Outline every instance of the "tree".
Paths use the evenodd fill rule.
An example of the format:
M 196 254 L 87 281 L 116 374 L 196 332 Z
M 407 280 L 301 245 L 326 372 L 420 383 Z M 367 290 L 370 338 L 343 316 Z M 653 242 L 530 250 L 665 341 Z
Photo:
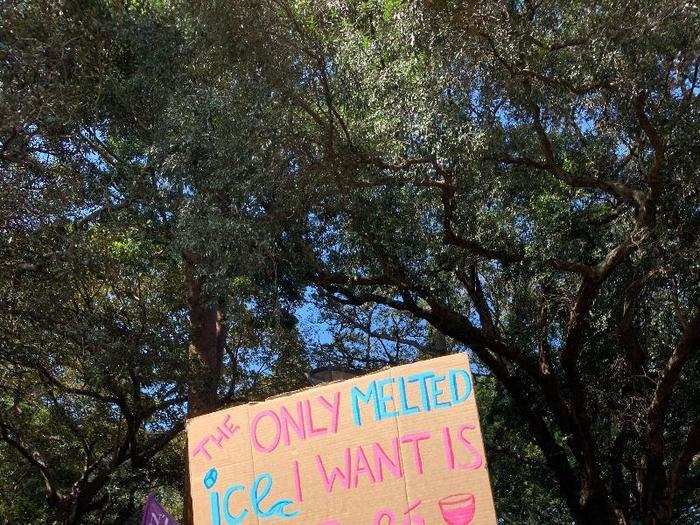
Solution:
M 680 1 L 649 4 L 607 3 L 604 8 L 566 2 L 499 2 L 480 5 L 464 2 L 279 2 L 268 5 L 279 18 L 265 52 L 277 58 L 267 80 L 289 100 L 289 147 L 298 157 L 292 173 L 314 200 L 297 215 L 306 225 L 306 253 L 312 280 L 340 303 L 357 306 L 380 304 L 412 315 L 470 349 L 498 380 L 524 419 L 575 521 L 582 523 L 662 523 L 693 509 L 689 502 L 697 480 L 693 460 L 700 447 L 696 376 L 700 319 L 697 307 L 697 168 L 698 106 L 697 11 Z
M 8 504 L 9 519 L 43 519 L 60 523 L 133 519 L 153 479 L 179 490 L 186 479 L 183 440 L 175 441 L 186 419 L 229 403 L 250 401 L 300 383 L 305 359 L 291 314 L 297 288 L 276 255 L 276 232 L 263 227 L 276 210 L 268 187 L 256 186 L 255 176 L 273 164 L 257 153 L 258 91 L 233 92 L 206 83 L 206 66 L 194 67 L 190 60 L 202 32 L 174 16 L 178 5 L 89 3 L 85 5 L 12 2 L 3 16 L 3 123 L 0 137 L 2 186 L 2 277 L 0 439 L 11 472 L 20 472 L 35 504 L 31 510 Z M 180 476 L 168 479 L 170 450 L 180 451 Z M 220 81 L 245 83 L 246 77 L 232 74 Z
M 2 312 L 0 316 L 0 446 L 8 491 L 20 484 L 24 498 L 2 504 L 8 515 L 65 522 L 129 519 L 144 486 L 184 467 L 181 440 L 173 440 L 185 417 L 303 386 L 306 366 L 342 365 L 362 370 L 462 349 L 473 355 L 499 512 L 508 520 L 592 523 L 659 523 L 694 519 L 700 444 L 698 362 L 697 194 L 698 106 L 697 10 L 687 2 L 489 2 L 390 0 L 192 2 L 138 1 L 9 2 L 2 6 L 0 61 L 0 200 Z M 299 335 L 294 313 L 309 285 L 319 291 L 321 311 L 336 339 L 312 347 Z M 524 497 L 549 508 L 523 510 Z

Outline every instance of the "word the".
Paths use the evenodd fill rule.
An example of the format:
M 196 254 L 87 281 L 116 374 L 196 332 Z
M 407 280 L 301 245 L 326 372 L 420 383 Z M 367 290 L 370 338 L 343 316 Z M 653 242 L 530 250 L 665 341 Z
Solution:
M 207 443 L 211 441 L 220 449 L 223 448 L 222 443 L 223 441 L 231 438 L 240 428 L 238 425 L 234 425 L 230 422 L 231 418 L 230 415 L 226 415 L 222 423 L 216 427 L 217 434 L 209 434 L 197 443 L 193 450 L 192 456 L 202 453 L 207 459 L 211 459 L 211 455 L 206 448 Z
M 295 502 L 290 499 L 280 499 L 276 501 L 267 509 L 263 509 L 263 503 L 272 490 L 273 481 L 270 473 L 262 473 L 255 478 L 251 486 L 249 496 L 250 510 L 259 519 L 290 519 L 299 515 L 300 511 L 290 511 L 286 509 Z M 222 495 L 218 491 L 209 490 L 211 515 L 211 525 L 221 525 L 222 514 L 226 525 L 241 525 L 249 514 L 249 508 L 242 508 L 238 514 L 232 514 L 230 506 L 230 500 L 233 495 L 239 492 L 245 492 L 246 486 L 238 484 L 229 486 Z M 211 489 L 215 485 L 218 475 L 217 470 L 213 468 L 208 471 L 203 480 L 204 488 Z
M 354 423 L 357 427 L 362 425 L 360 403 L 372 404 L 375 421 L 439 409 L 446 409 L 464 402 L 469 398 L 472 390 L 471 376 L 466 370 L 458 369 L 450 369 L 446 376 L 429 371 L 414 374 L 407 377 L 387 378 L 372 381 L 365 392 L 355 385 L 351 390 L 351 405 Z M 420 397 L 420 404 L 413 406 L 409 404 L 407 392 L 408 386 L 416 383 Z M 398 407 L 394 410 L 387 409 L 387 403 L 395 404 L 391 392 L 392 388 L 386 388 L 394 383 L 398 389 Z M 459 377 L 464 384 L 461 394 L 459 386 Z

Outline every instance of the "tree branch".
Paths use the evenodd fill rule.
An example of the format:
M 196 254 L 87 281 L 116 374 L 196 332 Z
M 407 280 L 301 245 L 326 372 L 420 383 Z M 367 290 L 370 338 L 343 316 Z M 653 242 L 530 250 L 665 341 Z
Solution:
M 652 166 L 647 174 L 647 179 L 650 189 L 650 197 L 653 203 L 657 201 L 662 189 L 662 183 L 660 175 L 665 156 L 665 146 L 661 137 L 657 131 L 652 125 L 645 113 L 644 109 L 648 94 L 646 91 L 641 91 L 637 96 L 635 100 L 635 110 L 637 118 L 641 126 L 648 138 L 654 151 L 654 158 Z
M 648 507 L 656 496 L 664 491 L 667 480 L 664 468 L 664 451 L 665 445 L 663 433 L 665 420 L 673 390 L 680 379 L 681 373 L 685 364 L 693 353 L 697 351 L 700 344 L 700 309 L 684 331 L 682 336 L 667 362 L 657 384 L 649 409 L 647 419 L 648 426 L 646 451 L 644 461 L 642 501 Z M 697 439 L 697 430 L 692 430 L 690 436 L 691 440 L 688 445 L 692 449 Z M 675 467 L 680 468 L 675 475 L 680 476 L 685 460 L 681 455 L 680 464 Z
M 13 448 L 18 451 L 25 460 L 37 469 L 44 480 L 47 494 L 50 501 L 57 503 L 61 498 L 58 493 L 52 474 L 49 468 L 39 452 L 35 451 L 30 451 L 26 445 L 22 441 L 20 436 L 14 437 L 11 434 L 12 430 L 0 419 L 0 438 Z

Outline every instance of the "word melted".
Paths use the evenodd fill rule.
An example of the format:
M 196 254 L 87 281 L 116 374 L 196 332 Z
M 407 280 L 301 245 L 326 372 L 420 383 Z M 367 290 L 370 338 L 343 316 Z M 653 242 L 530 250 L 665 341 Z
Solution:
M 371 404 L 375 421 L 439 409 L 446 409 L 465 402 L 470 396 L 472 389 L 471 377 L 466 370 L 458 369 L 450 369 L 446 375 L 439 374 L 429 371 L 414 374 L 407 377 L 387 378 L 372 381 L 365 391 L 354 385 L 351 390 L 351 406 L 354 425 L 359 426 L 363 424 L 360 408 L 360 403 Z M 415 384 L 417 388 L 419 397 L 419 403 L 412 406 L 409 402 L 408 387 Z M 390 410 L 387 405 L 395 405 L 390 385 L 396 385 L 398 392 L 398 408 Z M 463 386 L 460 393 L 460 377 L 463 381 Z

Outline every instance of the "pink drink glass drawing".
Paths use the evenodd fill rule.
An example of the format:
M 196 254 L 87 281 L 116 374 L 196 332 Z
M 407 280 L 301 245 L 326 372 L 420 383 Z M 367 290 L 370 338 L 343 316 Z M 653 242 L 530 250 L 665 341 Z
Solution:
M 475 512 L 475 499 L 473 494 L 466 493 L 448 496 L 443 498 L 438 502 L 443 519 L 447 525 L 468 525 L 473 519 Z

